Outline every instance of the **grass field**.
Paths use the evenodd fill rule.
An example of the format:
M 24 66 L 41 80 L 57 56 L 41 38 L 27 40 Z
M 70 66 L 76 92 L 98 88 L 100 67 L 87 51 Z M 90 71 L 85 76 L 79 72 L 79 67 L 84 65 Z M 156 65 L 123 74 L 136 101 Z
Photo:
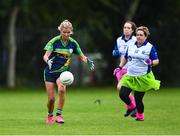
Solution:
M 144 98 L 145 108 L 145 122 L 136 122 L 133 118 L 129 117 L 125 118 L 123 114 L 125 110 L 124 104 L 119 100 L 116 89 L 112 87 L 108 87 L 106 88 L 68 88 L 65 106 L 63 114 L 65 120 L 65 124 L 62 125 L 58 124 L 49 125 L 45 124 L 45 118 L 47 114 L 46 103 L 47 99 L 46 92 L 42 89 L 23 89 L 9 90 L 0 88 L 0 135 L 12 135 L 10 134 L 19 135 L 128 135 L 180 135 L 180 89 L 162 89 L 158 91 L 153 91 L 146 93 Z M 101 105 L 94 103 L 96 99 L 101 99 Z

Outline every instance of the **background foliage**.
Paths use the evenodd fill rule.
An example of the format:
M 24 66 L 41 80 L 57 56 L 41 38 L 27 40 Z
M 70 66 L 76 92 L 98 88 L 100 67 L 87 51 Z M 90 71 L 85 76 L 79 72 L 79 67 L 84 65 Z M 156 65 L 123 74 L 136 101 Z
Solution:
M 122 26 L 126 18 L 128 10 L 133 0 L 97 0 L 93 2 L 89 0 L 84 1 L 76 0 L 45 0 L 47 1 L 39 0 L 21 0 L 17 1 L 13 0 L 0 0 L 0 30 L 1 28 L 0 41 L 1 48 L 0 53 L 0 85 L 6 85 L 6 82 L 8 53 L 6 33 L 7 31 L 11 13 L 14 7 L 18 8 L 15 33 L 16 37 L 17 50 L 16 63 L 16 81 L 17 85 L 41 85 L 43 81 L 43 71 L 44 63 L 42 60 L 43 53 L 43 48 L 49 39 L 58 34 L 57 27 L 62 20 L 67 19 L 73 23 L 75 33 L 72 37 L 76 38 L 85 54 L 101 53 L 101 62 L 95 61 L 97 66 L 101 63 L 105 63 L 95 75 L 101 74 L 101 78 L 98 79 L 97 84 L 104 85 L 110 85 L 114 82 L 114 78 L 112 75 L 112 71 L 116 66 L 118 58 L 112 58 L 111 53 L 115 43 L 116 38 L 122 34 Z M 163 86 L 178 86 L 180 79 L 180 62 L 179 52 L 180 46 L 179 40 L 180 34 L 180 0 L 160 0 L 156 1 L 150 0 L 138 0 L 138 7 L 132 19 L 138 26 L 143 25 L 149 27 L 151 34 L 149 38 L 149 41 L 154 44 L 158 52 L 160 60 L 160 65 L 153 69 L 157 78 L 161 80 Z M 92 76 L 92 73 L 88 74 Z

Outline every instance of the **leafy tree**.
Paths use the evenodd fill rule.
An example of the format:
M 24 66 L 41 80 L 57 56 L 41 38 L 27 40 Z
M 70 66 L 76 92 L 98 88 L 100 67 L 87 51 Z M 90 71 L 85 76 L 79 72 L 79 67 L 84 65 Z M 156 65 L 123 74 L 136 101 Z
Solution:
M 34 53 L 37 50 L 42 51 L 42 47 L 48 39 L 47 30 L 55 30 L 51 33 L 56 34 L 56 28 L 62 20 L 67 19 L 72 22 L 75 30 L 75 36 L 82 45 L 83 50 L 89 52 L 101 52 L 103 55 L 103 60 L 108 61 L 108 67 L 103 70 L 105 78 L 109 72 L 109 74 L 106 83 L 112 83 L 112 70 L 115 66 L 115 62 L 113 58 L 112 60 L 111 53 L 116 39 L 122 32 L 121 28 L 125 20 L 133 20 L 138 26 L 145 25 L 150 28 L 151 35 L 149 40 L 157 46 L 161 64 L 155 71 L 159 73 L 158 75 L 160 79 L 162 79 L 164 84 L 172 82 L 178 84 L 178 75 L 180 75 L 179 68 L 180 64 L 176 62 L 180 60 L 178 58 L 179 42 L 178 38 L 180 35 L 179 29 L 180 17 L 179 19 L 180 11 L 180 0 L 160 0 L 155 2 L 151 0 L 97 0 L 93 2 L 89 0 L 84 1 L 76 0 L 72 0 L 68 1 L 64 0 L 21 0 L 17 1 L 13 0 L 0 0 L 0 19 L 1 23 L 0 25 L 1 29 L 6 28 L 3 32 L 3 37 L 1 36 L 3 43 L 3 51 L 0 51 L 3 59 L 1 59 L 3 67 L 7 67 L 7 85 L 10 87 L 15 87 L 16 71 L 25 76 L 25 73 L 33 76 L 32 72 L 26 72 L 22 71 L 23 65 L 30 65 L 28 60 L 35 58 L 39 58 L 35 61 L 36 65 L 42 61 L 41 54 Z M 23 48 L 17 48 L 16 39 L 18 35 L 16 36 L 17 30 L 23 30 L 25 32 L 24 37 L 32 37 L 26 44 L 30 45 L 28 49 L 22 50 L 28 45 L 23 45 Z M 173 74 L 169 75 L 169 70 L 176 72 L 177 78 Z M 18 51 L 18 58 L 24 58 L 24 61 L 15 59 Z M 12 53 L 10 53 L 10 49 L 13 49 Z M 31 71 L 33 69 L 31 65 L 30 67 Z M 31 76 L 27 76 L 23 78 L 28 78 Z

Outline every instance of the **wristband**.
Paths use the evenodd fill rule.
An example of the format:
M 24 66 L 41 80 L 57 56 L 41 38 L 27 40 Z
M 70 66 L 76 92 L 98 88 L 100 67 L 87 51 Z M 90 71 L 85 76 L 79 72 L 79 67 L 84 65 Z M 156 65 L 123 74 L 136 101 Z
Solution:
M 120 66 L 117 67 L 121 70 L 123 68 Z

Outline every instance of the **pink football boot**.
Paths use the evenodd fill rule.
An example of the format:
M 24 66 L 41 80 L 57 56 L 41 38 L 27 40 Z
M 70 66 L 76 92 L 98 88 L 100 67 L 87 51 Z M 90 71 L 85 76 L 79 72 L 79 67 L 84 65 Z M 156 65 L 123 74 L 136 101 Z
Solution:
M 136 116 L 136 121 L 144 121 L 144 113 L 138 113 L 137 111 Z
M 132 115 L 136 113 L 136 106 L 131 103 L 130 105 L 127 105 L 127 110 L 125 114 L 123 115 L 126 117 L 130 115 Z
M 46 123 L 49 124 L 53 124 L 54 123 L 53 116 L 48 116 L 46 120 Z
M 57 117 L 56 115 L 56 123 L 64 124 L 62 123 L 64 123 L 64 119 L 63 119 L 62 115 L 58 115 Z

